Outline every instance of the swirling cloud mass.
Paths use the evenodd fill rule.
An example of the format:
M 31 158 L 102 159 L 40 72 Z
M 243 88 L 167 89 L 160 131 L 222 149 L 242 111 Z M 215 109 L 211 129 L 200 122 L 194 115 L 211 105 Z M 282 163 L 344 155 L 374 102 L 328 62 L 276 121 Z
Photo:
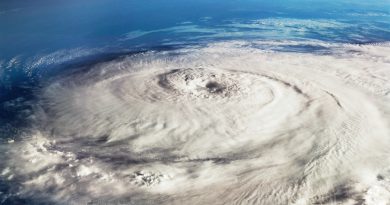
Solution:
M 245 41 L 230 41 L 198 46 L 191 46 L 174 50 L 144 52 L 97 64 L 84 72 L 74 72 L 53 81 L 37 91 L 38 99 L 33 112 L 33 131 L 27 134 L 22 141 L 8 144 L 1 176 L 10 181 L 21 196 L 47 200 L 57 203 L 122 200 L 138 204 L 328 204 L 336 203 L 349 204 L 384 204 L 390 201 L 390 165 L 388 148 L 390 144 L 390 57 L 385 53 L 390 53 L 390 46 L 385 44 L 368 45 L 330 44 L 321 42 Z M 289 46 L 303 46 L 320 47 L 321 50 L 308 53 L 281 51 L 277 49 L 262 49 L 268 47 Z

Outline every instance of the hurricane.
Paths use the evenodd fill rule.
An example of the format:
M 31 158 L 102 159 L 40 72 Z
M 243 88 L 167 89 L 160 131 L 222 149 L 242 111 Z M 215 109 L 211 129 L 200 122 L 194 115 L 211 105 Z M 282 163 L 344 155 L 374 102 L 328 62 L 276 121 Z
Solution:
M 390 44 L 385 40 L 374 42 L 356 42 L 378 34 L 375 26 L 373 33 L 337 33 L 355 27 L 347 21 L 287 19 L 268 18 L 244 23 L 233 20 L 215 28 L 184 22 L 177 26 L 152 30 L 134 30 L 121 36 L 117 41 L 127 45 L 122 47 L 78 48 L 71 50 L 58 50 L 33 57 L 24 54 L 1 62 L 2 88 L 0 139 L 0 204 L 231 204 L 365 204 L 369 205 L 390 204 Z M 141 44 L 137 46 L 126 44 L 150 36 L 161 37 L 186 35 L 174 43 L 163 40 L 164 46 L 151 47 Z M 384 39 L 390 36 L 386 25 L 382 30 Z M 212 17 L 205 16 L 199 22 L 209 22 Z M 387 13 L 375 13 L 382 18 L 388 17 Z M 0 14 L 9 15 L 18 11 L 11 10 Z M 314 31 L 321 37 L 311 37 Z M 17 73 L 20 66 L 22 77 Z

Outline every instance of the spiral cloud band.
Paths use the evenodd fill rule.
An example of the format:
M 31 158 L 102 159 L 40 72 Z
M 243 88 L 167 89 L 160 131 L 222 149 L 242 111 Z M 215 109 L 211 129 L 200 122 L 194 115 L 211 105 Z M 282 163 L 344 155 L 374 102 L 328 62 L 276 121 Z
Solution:
M 362 45 L 326 44 L 319 42 L 239 42 L 233 41 L 184 48 L 168 51 L 152 51 L 133 55 L 108 62 L 100 63 L 82 73 L 72 73 L 65 77 L 55 80 L 37 92 L 39 103 L 34 112 L 36 121 L 35 130 L 21 141 L 11 144 L 7 153 L 6 168 L 0 173 L 14 183 L 21 196 L 49 199 L 56 203 L 123 200 L 138 204 L 328 204 L 336 203 L 349 204 L 380 204 L 390 200 L 390 161 L 388 148 L 390 144 L 390 57 L 384 54 L 390 52 L 389 45 Z M 279 47 L 293 47 L 301 44 L 323 48 L 311 53 L 280 51 Z

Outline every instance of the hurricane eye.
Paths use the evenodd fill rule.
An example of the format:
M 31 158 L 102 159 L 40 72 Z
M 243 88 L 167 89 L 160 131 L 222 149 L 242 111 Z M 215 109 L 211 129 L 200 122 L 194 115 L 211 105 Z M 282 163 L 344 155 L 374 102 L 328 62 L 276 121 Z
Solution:
M 223 91 L 225 89 L 224 86 L 223 86 L 216 82 L 212 81 L 211 81 L 209 82 L 205 85 L 205 86 L 210 93 L 219 93 Z

